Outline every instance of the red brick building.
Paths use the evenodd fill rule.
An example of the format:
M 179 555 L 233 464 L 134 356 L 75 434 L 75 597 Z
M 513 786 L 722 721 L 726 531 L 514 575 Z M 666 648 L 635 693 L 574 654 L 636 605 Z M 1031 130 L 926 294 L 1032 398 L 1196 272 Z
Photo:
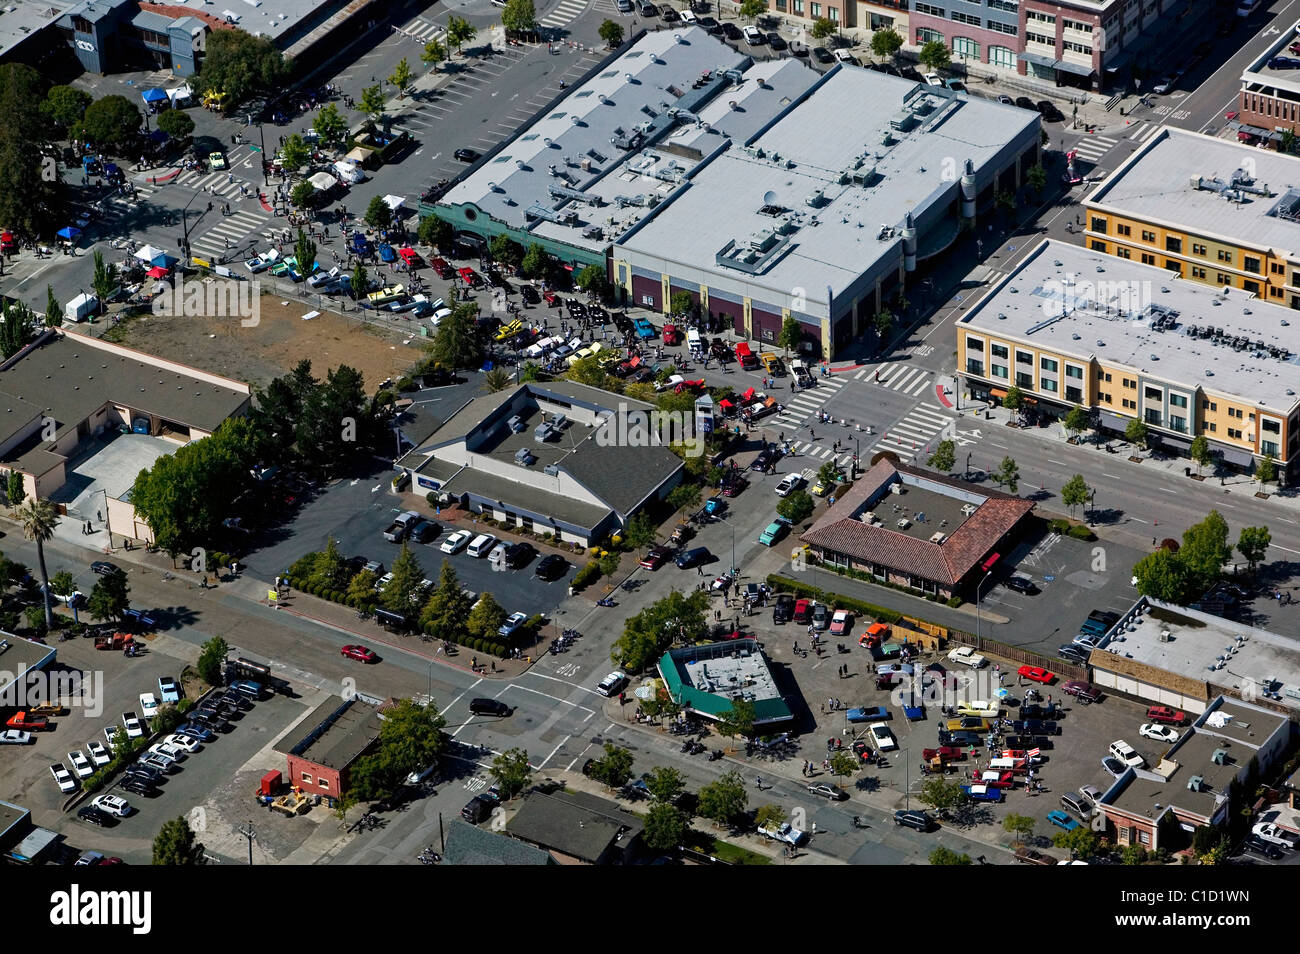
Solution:
M 351 766 L 374 746 L 378 739 L 380 730 L 379 706 L 355 697 L 346 701 L 338 696 L 331 696 L 318 706 L 275 746 L 275 751 L 286 755 L 288 764 L 286 782 L 308 794 L 318 794 L 331 806 L 348 788 L 348 772 Z
M 874 466 L 800 538 L 824 564 L 867 573 L 881 580 L 948 599 L 980 581 L 1017 539 L 1024 518 L 1035 508 L 1031 501 L 883 459 Z

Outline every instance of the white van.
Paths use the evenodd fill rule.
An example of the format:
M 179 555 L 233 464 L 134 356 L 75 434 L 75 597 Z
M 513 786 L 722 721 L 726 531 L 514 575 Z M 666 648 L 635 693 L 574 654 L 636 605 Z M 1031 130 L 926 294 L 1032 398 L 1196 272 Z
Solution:
M 471 542 L 466 551 L 469 556 L 476 558 L 481 558 L 487 556 L 498 541 L 493 535 L 484 533 L 477 536 Z

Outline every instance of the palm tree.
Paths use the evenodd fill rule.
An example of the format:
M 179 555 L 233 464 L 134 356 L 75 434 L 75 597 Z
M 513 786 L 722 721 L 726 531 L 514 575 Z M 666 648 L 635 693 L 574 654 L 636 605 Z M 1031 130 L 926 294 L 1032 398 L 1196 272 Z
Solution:
M 51 539 L 60 518 L 52 502 L 47 499 L 32 498 L 18 508 L 15 515 L 21 523 L 23 535 L 36 544 L 38 561 L 43 592 L 45 621 L 47 630 L 52 629 L 52 615 L 51 611 L 48 576 L 43 548 L 45 542 Z

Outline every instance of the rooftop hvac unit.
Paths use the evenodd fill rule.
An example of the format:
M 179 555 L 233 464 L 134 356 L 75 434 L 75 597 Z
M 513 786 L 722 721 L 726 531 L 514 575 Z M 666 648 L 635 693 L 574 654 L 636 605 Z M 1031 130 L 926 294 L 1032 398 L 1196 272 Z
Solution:
M 973 504 L 967 503 L 961 508 L 961 512 L 968 517 L 972 515 L 976 511 L 977 507 Z
M 901 495 L 905 493 L 905 489 L 901 482 L 895 482 L 890 485 L 890 493 L 897 495 Z
M 1171 636 L 1170 631 L 1166 629 L 1161 631 L 1158 638 L 1160 642 L 1165 643 L 1169 642 Z
M 1187 786 L 1188 790 L 1195 792 L 1199 792 L 1203 790 L 1204 784 L 1204 780 L 1202 776 L 1198 775 L 1193 775 L 1188 781 Z
M 948 535 L 942 532 L 937 532 L 929 538 L 929 542 L 936 544 L 942 544 Z
M 1225 749 L 1215 749 L 1212 755 L 1211 759 L 1214 764 L 1222 766 L 1222 765 L 1226 764 L 1228 754 Z

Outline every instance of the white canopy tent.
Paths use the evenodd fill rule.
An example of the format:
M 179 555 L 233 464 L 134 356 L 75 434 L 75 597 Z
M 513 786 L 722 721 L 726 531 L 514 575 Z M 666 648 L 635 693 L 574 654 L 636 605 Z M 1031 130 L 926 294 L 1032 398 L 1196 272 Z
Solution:
M 166 91 L 168 97 L 173 107 L 178 107 L 191 103 L 193 96 L 193 91 L 189 85 L 185 84 L 180 87 Z
M 403 206 L 405 200 L 404 197 L 390 194 L 384 197 L 384 201 L 394 213 Z
M 163 250 L 157 248 L 151 245 L 147 245 L 134 252 L 134 258 L 146 263 L 150 263 L 159 256 L 165 254 Z
M 338 183 L 336 179 L 327 172 L 318 172 L 310 177 L 308 180 L 317 191 L 328 191 L 336 187 Z

